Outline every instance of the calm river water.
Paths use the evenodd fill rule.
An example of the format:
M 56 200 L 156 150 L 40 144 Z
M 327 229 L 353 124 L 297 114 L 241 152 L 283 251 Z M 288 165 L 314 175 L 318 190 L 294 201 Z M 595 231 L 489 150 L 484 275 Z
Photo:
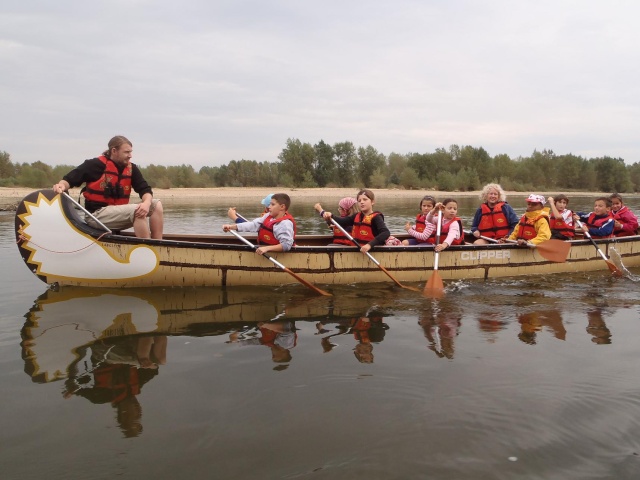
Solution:
M 0 379 L 3 410 L 0 432 L 0 462 L 2 479 L 225 478 L 249 479 L 354 478 L 381 479 L 636 479 L 640 473 L 640 271 L 623 278 L 612 278 L 604 263 L 602 272 L 480 281 L 445 282 L 446 296 L 437 301 L 387 283 L 371 285 L 324 286 L 334 297 L 318 297 L 300 285 L 266 288 L 122 290 L 65 289 L 53 293 L 26 269 L 16 249 L 12 214 L 0 214 L 0 260 L 4 273 L 0 279 Z M 165 203 L 167 232 L 217 233 L 226 218 L 226 205 Z M 405 221 L 415 216 L 420 196 L 413 201 L 378 202 L 392 231 L 401 232 Z M 292 207 L 302 233 L 324 232 L 326 227 L 312 212 L 311 202 Z M 591 210 L 594 197 L 571 197 L 574 210 Z M 461 215 L 470 220 L 478 199 L 461 201 Z M 237 209 L 248 217 L 257 214 L 260 206 L 244 202 Z M 518 213 L 524 211 L 524 196 L 509 199 Z M 627 204 L 640 213 L 640 198 L 630 197 Z M 332 209 L 338 199 L 323 199 Z

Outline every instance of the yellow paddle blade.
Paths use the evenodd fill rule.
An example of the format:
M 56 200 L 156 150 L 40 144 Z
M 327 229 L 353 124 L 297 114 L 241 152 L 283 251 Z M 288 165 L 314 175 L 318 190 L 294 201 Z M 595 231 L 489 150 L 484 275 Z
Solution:
M 566 262 L 567 257 L 571 247 L 570 243 L 562 240 L 551 239 L 541 243 L 536 246 L 536 249 L 540 254 L 544 258 L 551 261 L 561 263 Z

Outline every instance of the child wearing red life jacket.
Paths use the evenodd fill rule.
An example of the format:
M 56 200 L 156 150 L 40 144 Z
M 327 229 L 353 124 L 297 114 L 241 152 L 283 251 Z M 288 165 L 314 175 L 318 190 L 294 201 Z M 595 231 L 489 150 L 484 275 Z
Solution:
M 431 222 L 426 222 L 426 218 L 429 213 L 434 207 L 436 202 L 434 197 L 428 195 L 423 197 L 420 203 L 420 212 L 416 217 L 416 222 L 414 226 L 411 226 L 410 222 L 406 222 L 405 229 L 412 238 L 403 240 L 401 245 L 415 245 L 428 243 L 435 244 L 435 227 Z
M 375 195 L 371 190 L 365 189 L 361 189 L 358 193 L 356 198 L 361 212 L 345 217 L 333 217 L 331 212 L 324 211 L 318 202 L 314 207 L 325 220 L 329 220 L 332 218 L 347 231 L 351 230 L 351 235 L 361 246 L 360 251 L 365 254 L 373 247 L 377 245 L 384 245 L 386 241 L 390 236 L 390 232 L 385 223 L 383 214 L 381 212 L 372 210 L 375 202 Z
M 611 212 L 611 201 L 609 197 L 599 197 L 594 202 L 594 211 L 589 213 L 579 212 L 573 215 L 575 221 L 580 220 L 592 238 L 608 238 L 613 236 L 614 226 L 615 222 Z
M 612 205 L 612 210 L 611 210 L 614 220 L 614 236 L 617 237 L 631 236 L 637 234 L 638 226 L 638 219 L 628 207 L 624 205 L 621 195 L 617 193 L 613 193 L 610 197 Z
M 340 200 L 338 204 L 338 210 L 341 218 L 356 214 L 359 212 L 357 201 L 354 197 L 345 197 Z M 332 224 L 328 224 L 333 233 L 333 241 L 328 245 L 342 245 L 353 246 L 353 244 L 343 232 Z
M 438 216 L 436 212 L 442 211 L 442 218 L 441 233 L 440 237 L 436 239 L 437 244 L 434 251 L 439 252 L 447 248 L 452 245 L 458 245 L 464 243 L 462 233 L 463 231 L 461 219 L 457 216 L 458 206 L 457 201 L 449 197 L 442 202 L 436 203 L 435 208 L 426 216 L 426 221 L 435 225 L 438 221 Z
M 562 193 L 553 197 L 547 197 L 550 204 L 551 215 L 549 219 L 552 236 L 551 236 L 552 239 L 566 240 L 572 240 L 575 236 L 575 230 L 573 222 L 573 212 L 567 208 L 569 201 L 568 197 Z
M 269 212 L 254 220 L 242 223 L 222 225 L 225 232 L 232 230 L 236 230 L 240 232 L 258 232 L 258 242 L 260 245 L 255 252 L 261 255 L 268 252 L 288 252 L 294 244 L 296 231 L 296 225 L 293 217 L 288 212 L 291 203 L 290 198 L 286 193 L 275 193 L 272 197 L 268 208 Z
M 517 240 L 518 245 L 523 246 L 530 244 L 537 245 L 551 238 L 551 232 L 548 213 L 543 208 L 546 201 L 542 195 L 530 194 L 526 200 L 527 204 L 527 208 L 525 213 L 521 218 L 518 224 L 508 238 L 510 240 Z M 504 239 L 498 240 L 503 243 Z

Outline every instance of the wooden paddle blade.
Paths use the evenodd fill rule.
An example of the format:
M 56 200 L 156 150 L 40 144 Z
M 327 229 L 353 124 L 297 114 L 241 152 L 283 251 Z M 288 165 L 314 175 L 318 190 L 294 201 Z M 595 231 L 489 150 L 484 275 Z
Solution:
M 288 268 L 285 267 L 284 270 L 295 278 L 301 283 L 309 288 L 313 290 L 317 293 L 321 295 L 328 296 L 332 296 L 332 294 L 322 290 L 309 282 L 300 277 L 295 273 Z
M 535 247 L 541 256 L 551 261 L 561 263 L 566 262 L 571 246 L 569 242 L 554 239 L 550 239 L 539 244 Z
M 442 298 L 444 295 L 444 287 L 442 279 L 438 271 L 435 269 L 425 285 L 423 292 L 423 295 L 430 298 Z
M 619 277 L 623 276 L 623 272 L 612 262 L 609 260 L 604 259 L 609 269 L 612 274 Z

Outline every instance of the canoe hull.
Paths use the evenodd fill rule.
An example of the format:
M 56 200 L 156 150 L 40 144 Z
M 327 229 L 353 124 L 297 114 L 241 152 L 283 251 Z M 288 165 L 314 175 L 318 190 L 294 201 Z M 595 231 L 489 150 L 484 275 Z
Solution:
M 16 214 L 16 235 L 21 255 L 30 270 L 48 284 L 100 287 L 229 286 L 234 285 L 279 285 L 296 283 L 295 279 L 243 244 L 233 242 L 229 236 L 167 235 L 165 240 L 145 240 L 126 235 L 107 234 L 87 226 L 67 199 L 52 192 L 43 190 L 29 195 L 19 205 Z M 454 246 L 440 253 L 438 270 L 443 280 L 476 279 L 608 270 L 605 263 L 588 240 L 573 241 L 566 263 L 554 263 L 543 258 L 536 250 L 512 245 Z M 298 240 L 299 246 L 287 253 L 273 254 L 276 259 L 307 281 L 321 285 L 361 283 L 388 282 L 390 278 L 366 256 L 349 247 L 326 247 L 331 238 L 319 236 L 301 236 Z M 433 268 L 434 247 L 378 247 L 372 251 L 376 259 L 400 282 L 421 283 L 427 280 Z M 610 248 L 615 248 L 627 268 L 640 266 L 640 236 L 598 241 L 600 247 L 608 256 Z

